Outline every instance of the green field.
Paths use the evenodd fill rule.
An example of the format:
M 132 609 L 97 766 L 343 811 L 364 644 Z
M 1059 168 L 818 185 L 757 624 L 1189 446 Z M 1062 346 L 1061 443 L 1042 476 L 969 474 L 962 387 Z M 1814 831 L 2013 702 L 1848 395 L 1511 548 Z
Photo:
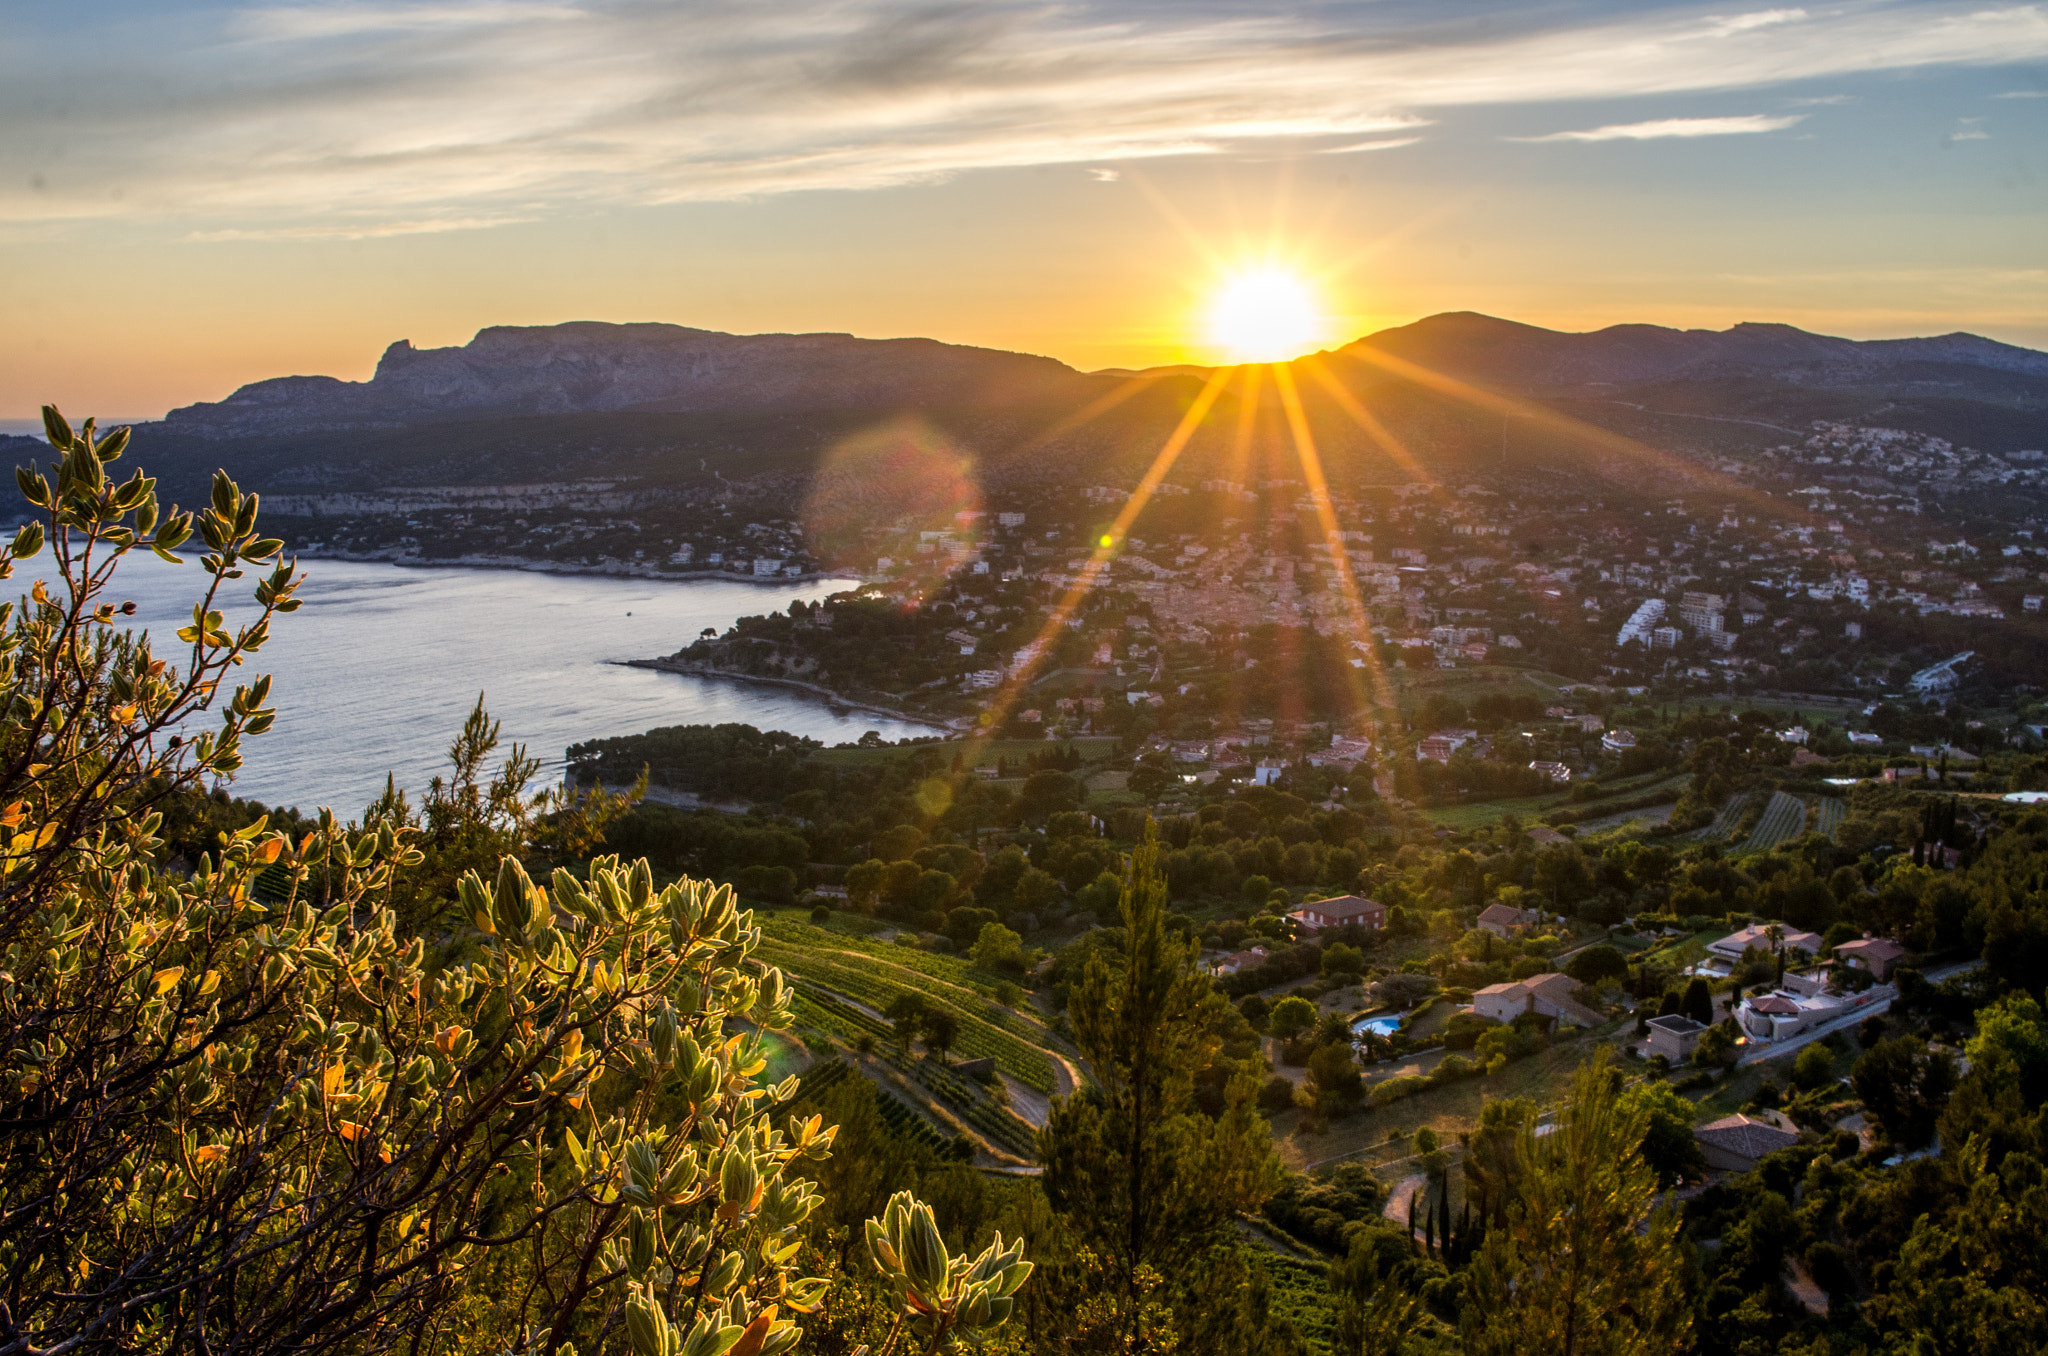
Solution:
M 1567 804 L 1566 796 L 1551 794 L 1538 796 L 1423 809 L 1421 813 L 1442 826 L 1461 831 L 1467 831 L 1492 825 L 1508 814 L 1515 814 L 1526 823 L 1535 823 L 1544 812 Z

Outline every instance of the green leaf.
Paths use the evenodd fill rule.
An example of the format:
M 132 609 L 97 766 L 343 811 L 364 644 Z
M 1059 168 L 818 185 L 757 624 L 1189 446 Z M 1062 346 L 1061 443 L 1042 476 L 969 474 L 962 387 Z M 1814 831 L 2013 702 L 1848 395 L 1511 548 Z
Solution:
M 44 405 L 42 411 L 46 434 L 52 446 L 61 449 L 67 449 L 74 439 L 73 430 L 54 405 Z

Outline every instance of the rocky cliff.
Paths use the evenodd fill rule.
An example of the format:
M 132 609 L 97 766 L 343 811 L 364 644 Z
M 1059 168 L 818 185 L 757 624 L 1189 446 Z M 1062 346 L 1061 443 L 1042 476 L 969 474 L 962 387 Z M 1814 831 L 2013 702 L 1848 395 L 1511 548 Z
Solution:
M 442 420 L 585 412 L 676 412 L 761 409 L 817 410 L 949 406 L 990 407 L 1089 394 L 1098 382 L 1048 358 L 913 339 L 868 340 L 842 334 L 735 335 L 671 325 L 574 322 L 550 327 L 487 327 L 464 346 L 421 350 L 403 340 L 388 347 L 368 383 L 301 375 L 251 383 L 222 401 L 173 410 L 164 421 L 169 432 L 219 438 L 400 426 Z

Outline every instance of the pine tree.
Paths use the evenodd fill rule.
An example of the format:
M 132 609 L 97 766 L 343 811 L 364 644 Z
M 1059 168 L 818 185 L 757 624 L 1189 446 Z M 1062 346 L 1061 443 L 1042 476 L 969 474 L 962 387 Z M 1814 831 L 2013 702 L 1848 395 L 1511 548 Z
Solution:
M 1518 1141 L 1519 1178 L 1505 1227 L 1490 1231 L 1469 1272 L 1469 1299 L 1462 1318 L 1465 1356 L 1516 1356 L 1536 1350 L 1551 1356 L 1659 1356 L 1682 1348 L 1691 1319 L 1676 1215 L 1656 1205 L 1657 1179 L 1639 1151 L 1644 1129 L 1642 1114 L 1624 1109 L 1618 1097 L 1618 1080 L 1603 1055 L 1580 1069 L 1557 1131 L 1541 1138 L 1526 1123 Z
M 1256 1079 L 1242 1073 L 1229 1080 L 1222 1112 L 1212 1120 L 1193 1104 L 1194 1076 L 1210 1057 L 1209 1028 L 1227 1002 L 1194 967 L 1197 945 L 1166 930 L 1167 895 L 1156 826 L 1149 823 L 1126 871 L 1118 904 L 1126 940 L 1120 957 L 1092 956 L 1068 1003 L 1075 1039 L 1100 1087 L 1058 1100 L 1039 1138 L 1046 1194 L 1078 1242 L 1104 1262 L 1115 1312 L 1107 1318 L 1114 1350 L 1136 1350 L 1162 1284 L 1171 1287 L 1202 1252 L 1229 1237 L 1235 1216 L 1260 1204 L 1278 1185 L 1279 1170 L 1267 1128 L 1255 1111 Z

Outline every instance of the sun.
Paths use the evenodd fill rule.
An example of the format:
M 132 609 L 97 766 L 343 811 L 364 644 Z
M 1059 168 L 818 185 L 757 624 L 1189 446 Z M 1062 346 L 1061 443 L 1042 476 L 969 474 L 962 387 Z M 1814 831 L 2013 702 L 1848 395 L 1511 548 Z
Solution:
M 1209 304 L 1207 337 L 1238 363 L 1262 363 L 1288 361 L 1318 346 L 1326 321 L 1309 286 L 1297 275 L 1275 267 L 1240 272 L 1226 279 Z

